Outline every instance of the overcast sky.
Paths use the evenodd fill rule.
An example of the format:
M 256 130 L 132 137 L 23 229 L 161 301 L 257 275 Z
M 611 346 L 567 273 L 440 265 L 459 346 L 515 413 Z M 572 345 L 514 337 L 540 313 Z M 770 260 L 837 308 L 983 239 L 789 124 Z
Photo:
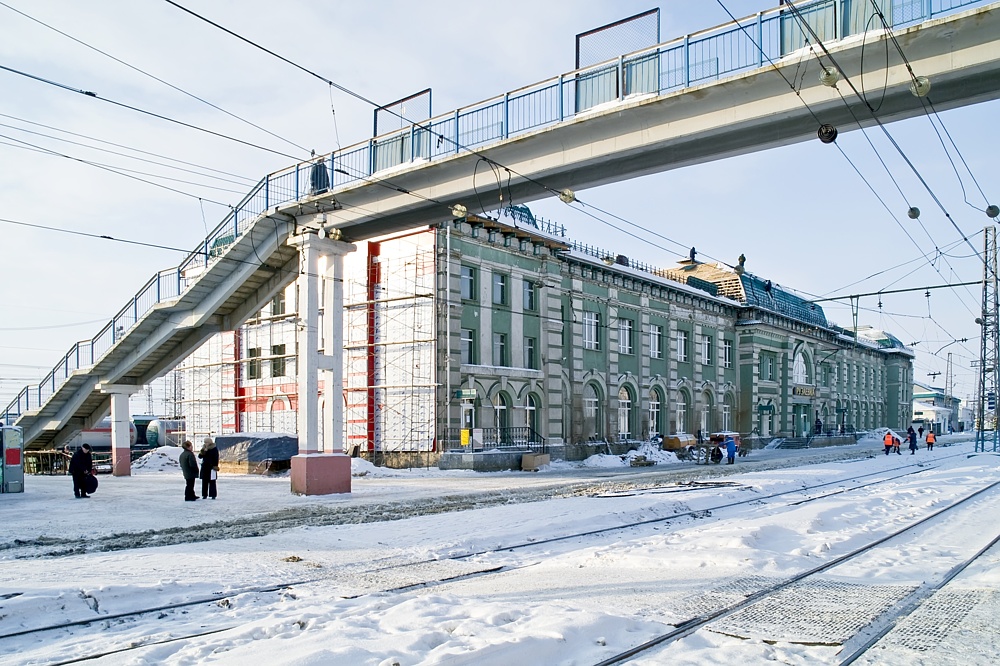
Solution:
M 4 256 L 0 266 L 0 296 L 6 315 L 0 327 L 0 403 L 6 405 L 19 389 L 45 375 L 75 341 L 91 338 L 158 270 L 174 266 L 193 248 L 257 180 L 302 158 L 365 140 L 372 132 L 372 108 L 161 0 L 0 0 L 0 64 L 48 80 L 50 84 L 0 70 L 0 211 Z M 706 255 L 733 263 L 743 253 L 750 271 L 808 295 L 838 295 L 979 280 L 981 265 L 884 137 L 870 136 L 907 197 L 902 199 L 860 131 L 837 139 L 852 161 L 817 141 L 660 174 L 586 192 L 586 201 Z M 654 7 L 650 2 L 585 0 L 537 2 L 339 2 L 183 0 L 181 4 L 369 99 L 383 104 L 431 87 L 435 115 L 574 69 L 575 34 Z M 914 377 L 943 386 L 945 356 L 954 353 L 955 394 L 964 397 L 976 389 L 970 361 L 978 355 L 979 288 L 899 295 L 861 299 L 860 322 L 888 330 L 918 350 Z M 964 233 L 981 249 L 985 202 L 967 171 L 959 179 L 927 117 L 890 125 L 890 132 Z M 1000 106 L 992 102 L 943 113 L 939 116 L 958 149 L 952 159 L 966 163 L 991 204 L 1000 201 L 994 174 Z M 572 237 L 654 265 L 673 265 L 676 247 L 652 236 L 640 242 L 553 200 L 531 203 L 533 211 L 566 225 Z M 671 0 L 660 4 L 663 41 L 729 21 L 717 1 Z M 93 139 L 153 153 L 142 156 L 197 172 L 178 171 L 75 145 L 67 140 L 137 154 Z M 723 0 L 738 18 L 771 7 L 776 1 Z M 167 117 L 268 148 L 252 148 L 149 115 Z M 849 307 L 825 304 L 829 320 L 851 326 Z M 79 162 L 78 158 L 139 172 L 129 178 Z M 135 70 L 142 70 L 250 122 L 246 123 Z M 58 87 L 53 82 L 144 110 L 146 114 Z M 907 201 L 921 208 L 923 227 L 906 219 Z M 161 249 L 66 233 L 57 229 L 146 243 Z M 921 256 L 937 247 L 948 253 L 931 265 Z M 854 167 L 871 182 L 894 215 L 873 195 Z M 56 151 L 74 159 L 38 152 L 37 148 Z

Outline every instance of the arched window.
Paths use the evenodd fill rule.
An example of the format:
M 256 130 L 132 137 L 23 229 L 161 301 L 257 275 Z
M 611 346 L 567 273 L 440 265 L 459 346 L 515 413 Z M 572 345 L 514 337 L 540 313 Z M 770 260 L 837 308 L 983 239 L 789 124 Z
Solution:
M 627 386 L 622 386 L 619 391 L 618 398 L 618 434 L 620 440 L 626 440 L 631 438 L 632 396 Z
M 713 397 L 711 393 L 707 391 L 702 396 L 702 406 L 700 414 L 700 424 L 699 426 L 702 431 L 703 435 L 706 435 L 714 430 L 714 424 L 712 416 L 712 412 L 714 405 Z
M 809 370 L 808 364 L 805 356 L 802 352 L 798 352 L 795 356 L 793 364 L 793 382 L 797 384 L 811 384 L 812 382 L 811 372 Z
M 662 434 L 661 413 L 662 404 L 661 395 L 658 388 L 651 388 L 649 395 L 649 427 L 650 435 L 657 434 Z
M 529 434 L 533 437 L 540 432 L 539 431 L 537 417 L 537 400 L 534 395 L 528 394 L 525 401 L 526 417 L 526 424 L 533 432 Z
M 679 433 L 683 433 L 687 432 L 688 422 L 687 411 L 690 404 L 687 393 L 681 389 L 678 393 L 677 401 L 675 407 L 675 416 L 676 428 L 675 432 Z
M 509 418 L 509 402 L 506 396 L 502 393 L 498 392 L 495 397 L 494 405 L 495 413 L 495 422 L 496 426 L 500 431 L 500 437 L 503 438 L 505 431 L 510 427 Z
M 595 438 L 600 438 L 602 434 L 601 428 L 600 399 L 597 391 L 597 387 L 593 384 L 587 384 L 584 388 L 582 401 L 583 405 L 584 428 L 582 434 L 585 439 Z
M 734 427 L 732 416 L 734 409 L 734 402 L 732 394 L 726 394 L 722 407 L 722 422 L 721 426 L 723 431 L 731 431 Z

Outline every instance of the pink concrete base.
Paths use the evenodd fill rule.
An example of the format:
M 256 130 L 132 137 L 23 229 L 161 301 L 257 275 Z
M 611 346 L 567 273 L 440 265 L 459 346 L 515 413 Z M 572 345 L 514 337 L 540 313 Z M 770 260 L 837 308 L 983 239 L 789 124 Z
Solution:
M 112 471 L 114 476 L 131 476 L 131 453 L 129 448 L 112 448 Z
M 294 455 L 291 459 L 291 491 L 296 494 L 307 495 L 319 495 L 345 493 L 351 493 L 351 458 L 343 454 L 326 454 L 314 453 Z

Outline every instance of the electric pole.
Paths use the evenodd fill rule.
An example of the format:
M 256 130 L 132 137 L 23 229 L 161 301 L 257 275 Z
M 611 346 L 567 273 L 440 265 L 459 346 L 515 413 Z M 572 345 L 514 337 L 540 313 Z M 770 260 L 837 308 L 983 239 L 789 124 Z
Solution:
M 984 257 L 981 316 L 975 320 L 981 327 L 981 350 L 979 362 L 979 376 L 976 414 L 977 415 L 975 452 L 998 452 L 997 412 L 998 366 L 1000 359 L 1000 323 L 998 319 L 1000 307 L 1000 297 L 998 293 L 996 226 L 989 226 L 984 229 Z

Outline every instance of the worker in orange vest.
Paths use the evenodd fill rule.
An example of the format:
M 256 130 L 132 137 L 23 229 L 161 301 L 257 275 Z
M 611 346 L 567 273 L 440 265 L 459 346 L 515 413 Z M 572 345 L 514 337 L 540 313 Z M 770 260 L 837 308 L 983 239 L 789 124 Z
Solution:
M 933 446 L 936 440 L 936 437 L 933 431 L 928 431 L 926 438 L 927 451 L 933 450 Z
M 883 438 L 885 449 L 885 454 L 889 455 L 893 447 L 893 442 L 894 438 L 891 431 L 888 429 Z

